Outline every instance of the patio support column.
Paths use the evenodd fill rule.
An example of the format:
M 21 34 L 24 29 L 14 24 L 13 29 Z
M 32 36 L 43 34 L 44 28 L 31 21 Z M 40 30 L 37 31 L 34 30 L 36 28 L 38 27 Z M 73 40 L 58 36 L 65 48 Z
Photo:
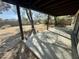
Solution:
M 77 14 L 76 17 L 75 21 L 76 19 L 76 21 L 74 29 L 71 35 L 71 39 L 72 47 L 72 59 L 79 59 L 77 48 L 78 43 L 78 39 L 77 35 L 78 37 L 79 25 L 79 14 Z
M 22 41 L 24 38 L 23 31 L 21 18 L 20 9 L 19 5 L 16 5 L 17 12 L 19 24 L 20 32 Z
M 49 20 L 50 18 L 48 14 L 47 25 L 47 31 L 49 28 Z
M 33 21 L 31 9 L 29 9 L 27 10 L 26 8 L 26 13 L 31 24 L 33 33 L 36 34 L 36 31 L 34 25 L 34 21 Z
M 54 16 L 55 24 L 56 27 L 57 25 L 57 16 Z

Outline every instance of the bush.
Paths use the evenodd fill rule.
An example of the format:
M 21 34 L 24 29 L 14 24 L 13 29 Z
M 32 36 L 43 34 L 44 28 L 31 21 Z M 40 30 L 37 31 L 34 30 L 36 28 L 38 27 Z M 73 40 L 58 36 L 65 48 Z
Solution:
M 60 19 L 57 21 L 57 25 L 55 26 L 65 27 L 66 25 L 64 19 Z

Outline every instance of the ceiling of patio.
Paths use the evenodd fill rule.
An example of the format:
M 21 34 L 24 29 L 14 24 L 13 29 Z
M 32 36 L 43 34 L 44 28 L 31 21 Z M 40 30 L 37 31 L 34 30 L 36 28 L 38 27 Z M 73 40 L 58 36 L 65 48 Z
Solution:
M 79 7 L 79 1 L 77 0 L 3 0 L 3 1 L 16 5 L 18 4 L 19 5 L 22 7 L 29 8 L 33 10 L 34 10 L 48 14 L 55 16 L 68 15 L 73 15 L 78 11 Z

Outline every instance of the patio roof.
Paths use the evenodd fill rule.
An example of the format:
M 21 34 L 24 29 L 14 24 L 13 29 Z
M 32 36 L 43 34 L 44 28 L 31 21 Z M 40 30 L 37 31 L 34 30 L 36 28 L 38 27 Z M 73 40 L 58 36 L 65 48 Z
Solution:
M 78 11 L 79 7 L 79 1 L 78 0 L 72 1 L 74 0 L 1 0 L 6 2 L 9 3 L 14 4 L 14 5 L 18 4 L 22 7 L 28 8 L 41 12 L 55 16 L 68 15 L 73 15 Z

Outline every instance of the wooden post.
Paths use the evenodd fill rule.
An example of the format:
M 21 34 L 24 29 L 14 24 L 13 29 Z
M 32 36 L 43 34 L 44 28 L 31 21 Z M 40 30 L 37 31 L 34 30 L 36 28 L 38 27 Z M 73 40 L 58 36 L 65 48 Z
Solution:
M 34 25 L 34 21 L 33 21 L 31 9 L 27 10 L 26 9 L 26 13 L 31 24 L 33 33 L 36 34 L 36 31 Z M 28 12 L 29 10 L 29 14 Z
M 77 14 L 76 17 L 75 21 L 76 19 L 76 21 L 74 29 L 71 35 L 71 39 L 72 47 L 72 59 L 79 59 L 78 54 L 77 48 L 78 42 L 78 38 L 77 37 L 79 29 L 79 14 Z
M 56 20 L 57 16 L 54 16 L 55 24 L 56 27 L 57 23 L 57 18 Z
M 49 18 L 50 20 L 49 14 L 47 20 L 48 20 L 47 23 L 47 31 L 49 28 Z
M 18 18 L 20 31 L 21 35 L 21 39 L 23 40 L 24 38 L 22 25 L 21 17 L 20 13 L 20 9 L 19 5 L 16 6 Z

